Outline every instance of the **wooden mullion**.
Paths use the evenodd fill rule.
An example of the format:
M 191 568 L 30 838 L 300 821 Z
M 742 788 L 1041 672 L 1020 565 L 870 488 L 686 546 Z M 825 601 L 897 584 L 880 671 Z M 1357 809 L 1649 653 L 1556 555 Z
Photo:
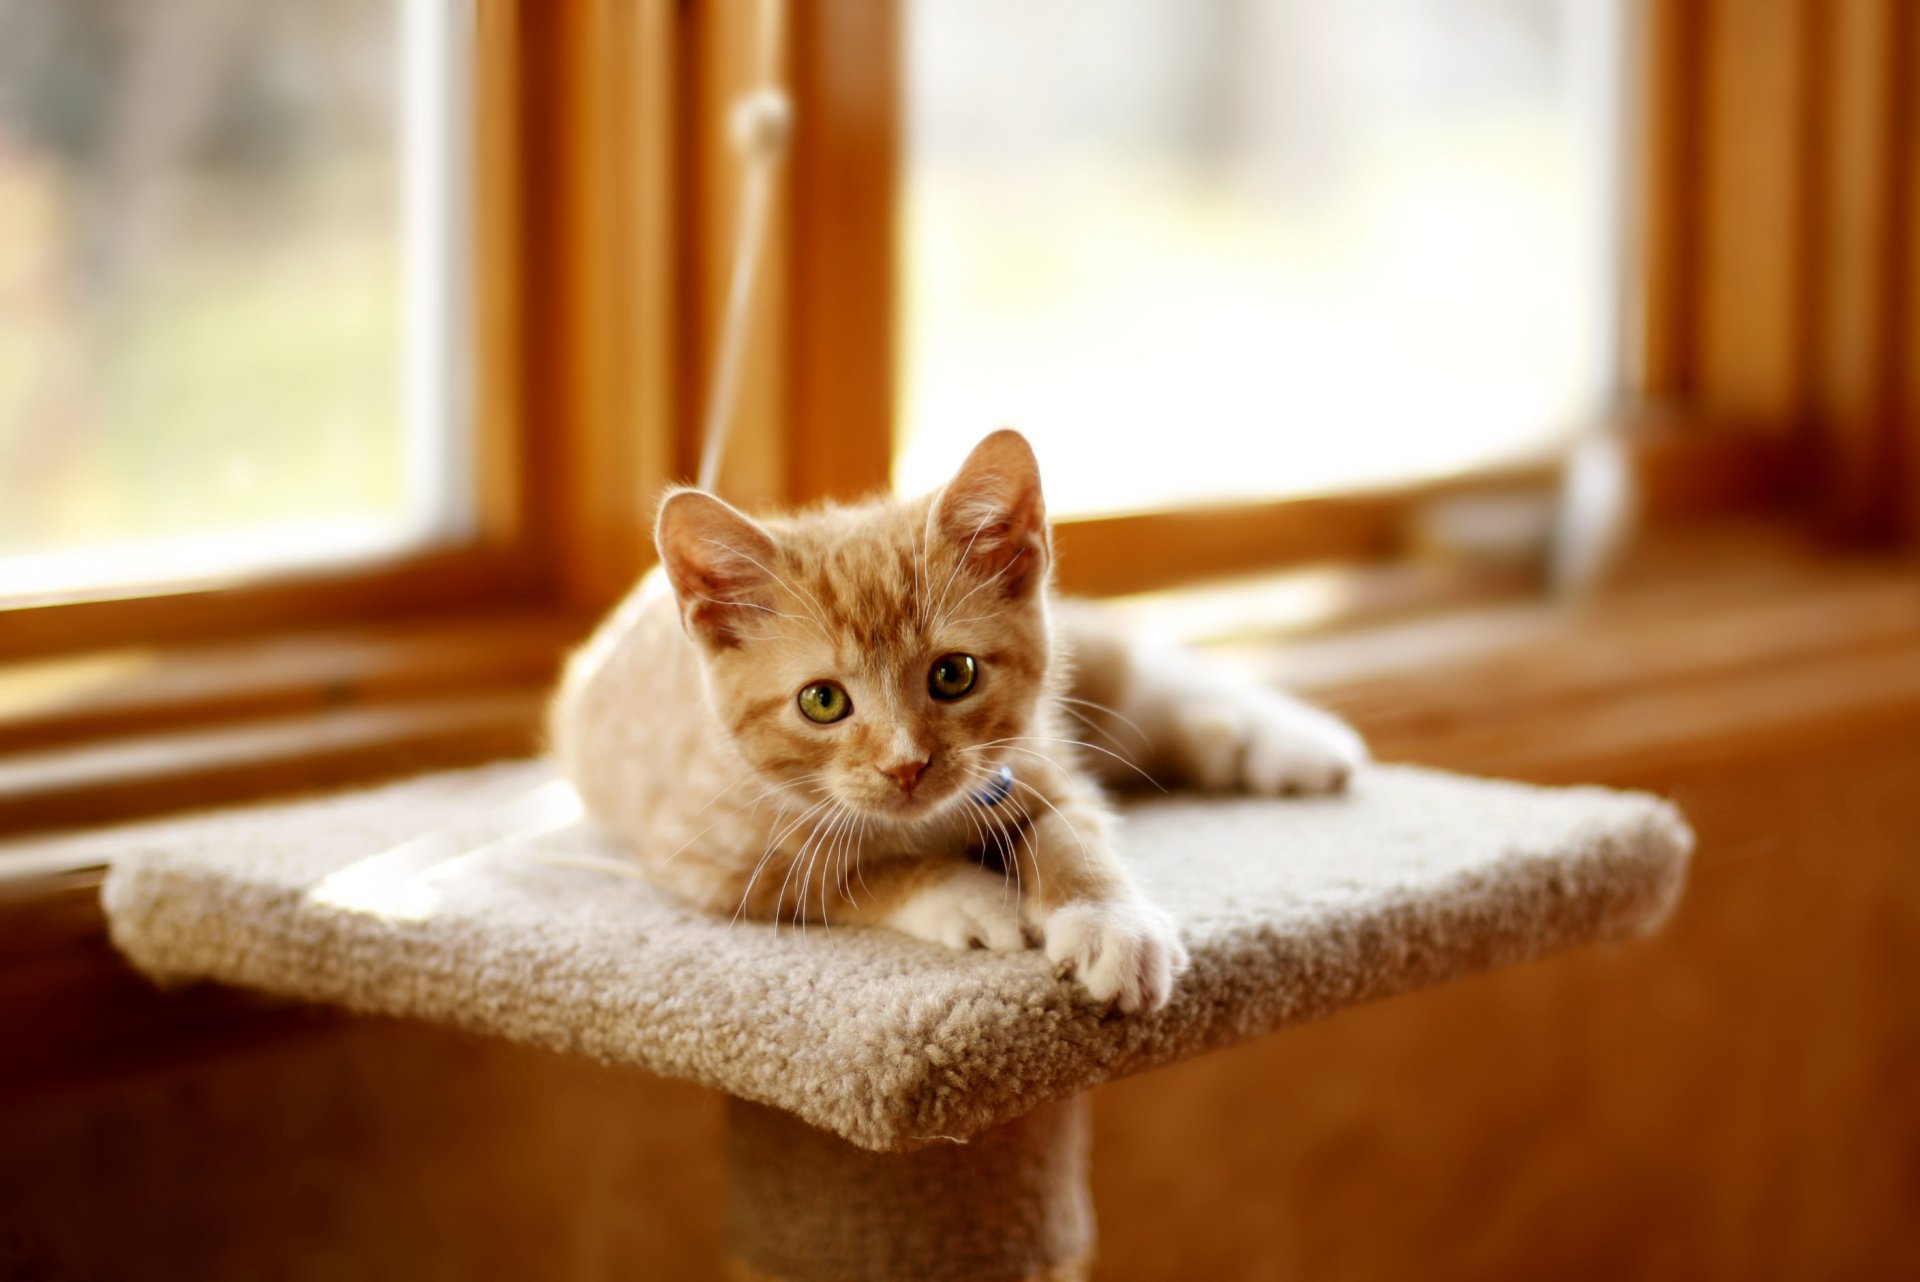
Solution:
M 517 25 L 525 90 L 521 240 L 524 377 L 517 409 L 537 521 L 532 535 L 543 563 L 550 567 L 558 604 L 595 609 L 618 598 L 650 560 L 649 520 L 654 495 L 675 470 L 674 415 L 676 376 L 673 174 L 678 70 L 673 41 L 682 7 L 669 0 L 559 0 L 520 4 Z
M 530 235 L 524 194 L 528 171 L 527 82 L 519 0 L 478 0 L 475 10 L 476 67 L 473 78 L 474 131 L 472 273 L 474 314 L 470 331 L 475 346 L 472 375 L 476 525 L 482 541 L 497 546 L 525 545 L 539 500 L 522 427 L 526 399 L 525 324 L 528 278 L 525 248 Z
M 792 160 L 794 242 L 788 397 L 792 416 L 788 488 L 795 500 L 854 497 L 888 488 L 890 482 L 895 428 L 897 204 L 901 150 L 903 16 L 899 0 L 821 0 L 792 6 L 796 121 Z
M 732 140 L 731 115 L 741 96 L 759 85 L 758 49 L 768 6 L 743 4 L 681 5 L 678 69 L 686 82 L 677 96 L 680 195 L 676 203 L 682 294 L 676 314 L 680 328 L 682 385 L 676 399 L 677 479 L 693 480 L 701 454 L 721 330 L 727 316 L 735 268 L 744 176 L 741 157 Z M 776 175 L 724 455 L 716 490 L 730 501 L 752 510 L 785 506 L 793 500 L 788 484 L 793 409 L 786 394 L 790 355 L 787 338 L 796 321 L 791 308 L 792 148 Z M 802 23 L 808 6 L 788 4 L 789 25 Z M 790 83 L 791 67 L 781 66 L 779 76 Z
M 1802 112 L 1810 60 L 1806 41 L 1813 0 L 1701 0 L 1704 15 L 1697 73 L 1702 79 L 1701 219 L 1698 235 L 1698 300 L 1693 339 L 1698 357 L 1690 408 L 1704 417 L 1775 435 L 1791 434 L 1804 404 L 1809 301 L 1805 296 L 1805 185 L 1809 160 Z
M 1703 6 L 1695 0 L 1641 0 L 1643 74 L 1634 80 L 1646 95 L 1638 114 L 1643 129 L 1640 150 L 1641 296 L 1637 382 L 1640 394 L 1656 402 L 1678 403 L 1695 394 L 1698 374 L 1699 261 L 1701 229 L 1703 96 L 1702 92 Z
M 1816 50 L 1823 64 L 1807 114 L 1817 126 L 1816 214 L 1813 220 L 1817 327 L 1809 347 L 1814 363 L 1807 418 L 1820 467 L 1821 505 L 1828 526 L 1851 539 L 1878 540 L 1892 533 L 1898 506 L 1898 427 L 1902 353 L 1909 310 L 1902 285 L 1907 273 L 1908 129 L 1902 97 L 1911 75 L 1907 6 L 1900 0 L 1839 0 L 1818 10 Z
M 1899 46 L 1899 61 L 1891 82 L 1896 101 L 1891 152 L 1898 167 L 1899 210 L 1891 222 L 1891 239 L 1900 258 L 1895 308 L 1898 324 L 1889 363 L 1893 386 L 1887 463 L 1892 480 L 1890 531 L 1909 548 L 1920 548 L 1920 254 L 1913 251 L 1916 236 L 1920 236 L 1920 21 L 1908 5 L 1895 5 L 1892 39 Z

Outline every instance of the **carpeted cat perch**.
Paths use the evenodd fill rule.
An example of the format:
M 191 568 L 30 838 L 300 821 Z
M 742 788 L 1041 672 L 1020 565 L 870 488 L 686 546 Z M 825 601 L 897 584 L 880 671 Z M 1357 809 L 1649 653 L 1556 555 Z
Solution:
M 1168 1007 L 1154 1016 L 1103 1020 L 1035 954 L 952 953 L 877 929 L 779 929 L 706 917 L 601 866 L 614 857 L 543 763 L 517 762 L 317 800 L 177 820 L 126 831 L 104 893 L 115 943 L 142 969 L 164 982 L 209 979 L 361 1011 L 431 1020 L 694 1080 L 731 1096 L 729 1223 L 736 1276 L 787 1280 L 1080 1278 L 1092 1250 L 1084 1090 L 1103 1081 L 1185 1058 L 1360 1002 L 1579 944 L 1648 931 L 1667 914 L 1683 882 L 1691 835 L 1671 806 L 1650 797 L 1593 789 L 1544 789 L 1389 766 L 1369 770 L 1345 798 L 1294 801 L 1167 796 L 1131 806 L 1122 838 L 1145 889 L 1179 921 L 1194 962 Z

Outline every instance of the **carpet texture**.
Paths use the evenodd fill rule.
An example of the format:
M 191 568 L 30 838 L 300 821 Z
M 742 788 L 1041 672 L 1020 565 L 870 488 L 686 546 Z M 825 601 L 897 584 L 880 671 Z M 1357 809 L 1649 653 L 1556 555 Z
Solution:
M 904 1150 L 974 1134 L 1101 1081 L 1185 1058 L 1360 1002 L 1575 945 L 1649 930 L 1665 918 L 1683 883 L 1692 836 L 1672 807 L 1652 797 L 1587 788 L 1545 789 L 1386 765 L 1366 771 L 1346 798 L 1305 800 L 1161 797 L 1128 805 L 1122 841 L 1145 889 L 1177 919 L 1194 960 L 1168 1007 L 1152 1017 L 1103 1020 L 1037 954 L 952 953 L 881 930 L 780 928 L 708 917 L 611 870 L 618 852 L 578 819 L 577 803 L 544 762 L 516 762 L 419 778 L 374 790 L 142 825 L 113 834 L 104 900 L 115 944 L 139 967 L 164 983 L 208 979 L 370 1013 L 421 1018 L 689 1079 L 788 1112 L 871 1150 Z

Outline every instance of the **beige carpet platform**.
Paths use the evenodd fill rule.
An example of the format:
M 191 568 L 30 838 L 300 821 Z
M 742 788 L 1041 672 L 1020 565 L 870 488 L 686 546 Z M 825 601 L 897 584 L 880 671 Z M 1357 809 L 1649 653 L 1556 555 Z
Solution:
M 1161 796 L 1129 805 L 1122 840 L 1146 890 L 1177 919 L 1194 960 L 1168 1008 L 1150 1017 L 1102 1019 L 1038 954 L 954 953 L 879 929 L 775 927 L 702 915 L 618 871 L 618 853 L 580 819 L 576 799 L 543 762 L 514 762 L 336 796 L 142 825 L 112 834 L 105 901 L 114 941 L 137 966 L 163 982 L 214 980 L 296 999 L 442 1023 L 704 1083 L 732 1096 L 730 1231 L 738 1276 L 796 1279 L 1080 1277 L 1092 1250 L 1083 1089 L 1391 994 L 1583 943 L 1642 933 L 1662 921 L 1682 887 L 1692 836 L 1670 805 L 1646 796 L 1583 788 L 1545 789 L 1386 765 L 1363 773 L 1348 796 L 1314 801 Z M 982 1215 L 974 1188 L 1022 1188 L 1021 1215 Z
M 879 930 L 734 924 L 687 909 L 649 887 L 590 866 L 616 853 L 579 822 L 542 764 L 524 762 L 421 778 L 366 792 L 128 829 L 104 891 L 115 943 L 142 969 L 165 981 L 211 979 L 291 997 L 455 1025 L 696 1081 L 746 1100 L 776 1106 L 869 1149 L 896 1150 L 975 1133 L 1059 1096 L 1388 994 L 1656 925 L 1681 888 L 1690 836 L 1670 806 L 1648 797 L 1591 789 L 1541 789 L 1397 767 L 1374 768 L 1348 797 L 1315 801 L 1159 797 L 1130 807 L 1123 840 L 1148 892 L 1177 917 L 1195 961 L 1168 1008 L 1153 1017 L 1103 1020 L 1035 955 L 956 954 Z

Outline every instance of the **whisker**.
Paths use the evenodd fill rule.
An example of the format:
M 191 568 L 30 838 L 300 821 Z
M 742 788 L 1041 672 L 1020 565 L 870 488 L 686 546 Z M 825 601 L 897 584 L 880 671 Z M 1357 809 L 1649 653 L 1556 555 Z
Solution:
M 741 901 L 732 919 L 736 922 L 745 910 L 754 886 L 762 872 L 777 852 L 780 844 L 810 816 L 832 803 L 831 798 L 823 798 L 802 812 L 783 827 L 771 833 L 742 893 Z M 776 901 L 775 908 L 776 922 L 779 915 L 780 901 Z M 786 883 L 783 879 L 781 896 L 783 902 Z M 789 862 L 789 877 L 793 866 Z
M 823 922 L 827 921 L 827 888 L 829 883 L 841 884 L 845 851 L 845 839 L 854 826 L 852 814 L 848 811 L 848 818 L 840 833 L 836 835 L 823 875 L 821 901 Z
M 991 747 L 1005 745 L 1011 746 L 1018 740 L 1071 744 L 1097 752 L 1109 757 L 1132 770 L 1164 794 L 1168 791 L 1161 783 L 1137 765 L 1118 754 L 1082 740 L 1051 736 L 1009 736 L 1005 738 L 968 746 L 973 750 L 981 750 Z M 1052 758 L 1034 750 L 1016 747 L 1011 750 L 1027 752 L 1042 759 L 1060 769 L 1059 763 Z
M 1017 778 L 1014 781 L 1015 786 L 1024 789 L 1044 804 L 1058 816 L 1062 824 L 1074 838 L 1080 851 L 1084 866 L 1090 874 L 1096 870 L 1090 855 L 1079 834 L 1072 824 L 1053 802 L 1037 789 Z
M 867 894 L 870 901 L 873 897 L 872 892 L 865 882 L 861 864 L 860 857 L 863 852 L 865 839 L 869 830 L 870 816 L 862 815 L 860 834 L 854 849 L 854 870 L 855 876 L 859 881 L 863 892 Z
M 750 801 L 742 803 L 741 810 L 750 815 L 754 809 L 769 797 L 825 778 L 825 772 L 814 772 L 789 781 L 774 784 L 765 789 Z M 700 808 L 702 812 L 710 807 L 734 785 L 729 785 Z M 750 768 L 742 777 L 753 772 Z M 740 781 L 736 778 L 735 785 Z
M 1141 739 L 1143 746 L 1151 746 L 1151 737 L 1133 720 L 1109 705 L 1079 697 L 1067 695 L 1056 695 L 1056 699 L 1065 704 L 1077 705 L 1105 713 L 1114 718 L 1132 730 Z
M 663 867 L 670 863 L 693 844 L 731 816 L 723 815 L 696 833 L 663 860 L 661 862 Z M 794 785 L 788 784 L 776 784 L 771 788 L 764 791 L 746 807 L 746 813 L 750 814 L 767 796 Z M 704 812 L 751 771 L 748 771 L 737 777 L 732 784 L 727 785 L 696 812 L 696 816 Z
M 843 809 L 837 814 L 826 845 L 826 855 L 821 862 L 821 882 L 819 897 L 823 926 L 830 935 L 830 928 L 827 893 L 829 883 L 835 876 L 836 861 L 842 840 L 852 821 L 852 812 Z
M 999 853 L 1003 867 L 1003 883 L 1013 892 L 1015 905 L 1021 901 L 1023 878 L 1019 867 L 1017 850 L 1002 817 L 995 814 L 993 810 L 969 795 L 965 801 L 969 810 L 978 812 L 995 839 L 989 843 L 983 839 L 983 848 L 990 843 Z M 993 772 L 968 763 L 967 767 L 978 782 L 989 782 L 996 778 Z
M 843 830 L 836 842 L 832 874 L 834 884 L 838 889 L 839 896 L 843 901 L 852 902 L 846 891 L 851 844 L 857 835 L 861 816 L 849 809 Z
M 794 863 L 789 870 L 790 875 L 796 866 L 801 868 L 801 875 L 792 922 L 804 932 L 807 923 L 805 910 L 812 871 L 823 833 L 823 825 L 828 832 L 839 818 L 840 808 L 835 804 L 824 818 L 815 822 L 812 831 L 795 856 Z M 781 901 L 784 905 L 786 882 L 782 883 Z
M 1070 707 L 1062 707 L 1060 711 L 1073 718 L 1084 726 L 1091 732 L 1108 738 L 1117 751 L 1124 750 L 1124 746 L 1108 731 L 1092 720 L 1089 716 Z
M 1023 801 L 1010 793 L 1008 800 L 1018 810 L 1021 822 L 1016 829 L 1020 842 L 1026 846 L 1029 858 L 1033 861 L 1036 877 L 1036 893 L 1044 902 L 1044 875 L 1039 862 L 1033 817 Z

